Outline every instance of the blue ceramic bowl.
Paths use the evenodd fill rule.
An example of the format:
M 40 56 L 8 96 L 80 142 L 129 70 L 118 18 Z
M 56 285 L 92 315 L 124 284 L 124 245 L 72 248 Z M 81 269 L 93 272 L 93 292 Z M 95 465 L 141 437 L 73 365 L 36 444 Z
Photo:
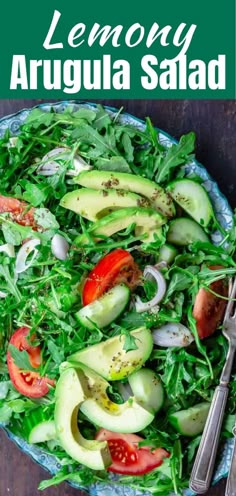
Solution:
M 208 192 L 215 210 L 217 218 L 225 229 L 230 229 L 233 223 L 233 214 L 227 200 L 219 190 L 218 186 L 209 175 L 204 167 L 194 159 L 192 162 L 185 166 L 185 174 L 188 176 L 194 173 L 202 178 L 204 186 Z M 1 426 L 5 431 L 10 439 L 15 442 L 20 449 L 53 475 L 60 469 L 60 461 L 54 456 L 50 455 L 40 448 L 36 446 L 30 445 L 24 440 L 14 435 L 10 430 L 3 426 Z M 106 482 L 105 484 L 101 483 L 96 483 L 84 488 L 78 485 L 72 484 L 79 489 L 83 489 L 92 496 L 152 496 L 148 491 L 141 491 L 118 484 L 120 483 L 110 485 Z M 32 109 L 24 109 L 12 115 L 5 117 L 0 120 L 0 137 L 2 137 L 8 128 L 14 136 L 18 131 L 20 126 L 24 122 Z M 227 476 L 232 452 L 233 440 L 228 440 L 225 444 L 220 455 L 220 461 L 214 474 L 213 485 L 222 478 Z M 84 102 L 66 101 L 53 104 L 47 103 L 37 106 L 45 111 L 50 111 L 51 107 L 57 112 L 62 112 L 69 107 L 75 110 L 83 107 L 95 109 L 97 105 Z M 118 118 L 123 123 L 130 124 L 142 130 L 145 125 L 143 121 L 129 114 L 125 113 Z M 160 142 L 166 146 L 176 143 L 174 139 L 162 130 L 158 130 Z M 117 113 L 117 109 L 109 107 L 105 107 L 110 114 Z M 212 241 L 217 242 L 220 238 L 220 233 L 215 233 Z M 188 488 L 185 492 L 185 496 L 191 496 L 193 493 Z

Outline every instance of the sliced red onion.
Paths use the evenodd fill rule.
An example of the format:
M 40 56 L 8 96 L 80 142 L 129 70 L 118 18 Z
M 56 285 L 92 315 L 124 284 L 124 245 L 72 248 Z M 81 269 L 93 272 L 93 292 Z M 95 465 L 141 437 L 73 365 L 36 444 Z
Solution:
M 154 343 L 159 346 L 166 347 L 186 347 L 190 345 L 194 340 L 193 336 L 189 329 L 180 323 L 167 323 L 159 328 L 155 329 L 152 333 Z
M 15 269 L 15 273 L 18 274 L 23 272 L 27 270 L 32 264 L 34 260 L 38 253 L 38 249 L 35 247 L 40 244 L 40 240 L 38 239 L 30 239 L 30 240 L 23 244 L 20 249 L 17 255 L 16 260 Z M 30 253 L 33 252 L 33 254 L 29 262 L 27 264 L 27 259 Z
M 51 242 L 51 249 L 54 256 L 60 260 L 64 260 L 67 258 L 67 254 L 69 249 L 69 245 L 67 241 L 63 236 L 59 234 L 55 234 L 52 239 Z
M 157 290 L 155 295 L 150 301 L 146 302 L 142 302 L 142 301 L 137 295 L 136 297 L 135 304 L 135 308 L 138 313 L 144 312 L 149 310 L 153 308 L 151 307 L 156 307 L 158 304 L 163 298 L 165 294 L 166 290 L 166 282 L 163 276 L 160 271 L 156 268 L 152 266 L 146 266 L 143 274 L 145 279 L 154 279 L 156 282 L 157 286 Z
M 7 244 L 0 245 L 0 252 L 5 252 L 10 258 L 14 258 L 15 256 L 15 250 L 14 245 L 10 243 L 5 243 Z
M 46 176 L 51 176 L 58 172 L 60 165 L 57 160 L 69 160 L 71 156 L 71 152 L 68 148 L 62 147 L 58 147 L 48 152 L 42 159 L 42 164 L 38 167 L 37 172 L 38 174 Z M 73 168 L 67 170 L 66 173 L 67 175 L 74 176 L 78 175 L 82 170 L 88 170 L 93 167 L 88 164 L 83 159 L 83 158 L 78 155 L 75 155 L 72 160 Z

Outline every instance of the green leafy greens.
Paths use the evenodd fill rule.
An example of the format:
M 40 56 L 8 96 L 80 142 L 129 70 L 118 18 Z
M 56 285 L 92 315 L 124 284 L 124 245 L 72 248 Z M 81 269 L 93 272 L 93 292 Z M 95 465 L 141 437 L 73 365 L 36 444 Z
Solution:
M 39 238 L 41 242 L 37 256 L 28 270 L 15 275 L 15 258 L 0 254 L 0 290 L 6 292 L 6 297 L 0 299 L 0 422 L 7 424 L 12 432 L 27 438 L 25 427 L 30 416 L 37 408 L 53 419 L 54 393 L 51 389 L 47 396 L 36 400 L 27 398 L 16 391 L 9 380 L 6 359 L 7 350 L 21 371 L 36 371 L 42 376 L 57 380 L 61 363 L 76 351 L 116 335 L 124 336 L 124 351 L 135 350 L 137 345 L 130 331 L 143 325 L 153 330 L 168 322 L 182 322 L 190 329 L 196 341 L 187 349 L 155 347 L 147 364 L 161 377 L 165 392 L 165 404 L 152 423 L 139 434 L 145 439 L 141 444 L 168 449 L 171 456 L 158 468 L 142 476 L 121 476 L 119 483 L 154 495 L 167 496 L 172 492 L 179 496 L 188 484 L 191 467 L 200 437 L 186 438 L 175 431 L 168 421 L 169 413 L 188 408 L 201 401 L 211 401 L 227 352 L 227 342 L 220 332 L 202 342 L 198 336 L 195 320 L 192 315 L 193 303 L 198 289 L 220 279 L 233 276 L 236 271 L 235 252 L 236 222 L 229 233 L 223 231 L 224 239 L 219 246 L 199 241 L 181 249 L 170 266 L 161 269 L 167 284 L 167 291 L 158 312 L 137 313 L 131 304 L 109 328 L 90 331 L 81 326 L 75 315 L 81 307 L 81 289 L 85 277 L 103 255 L 116 248 L 129 249 L 141 271 L 148 265 L 155 265 L 158 261 L 159 246 L 165 243 L 167 229 L 163 228 L 162 237 L 155 242 L 142 244 L 143 236 L 135 236 L 135 224 L 130 224 L 127 229 L 110 237 L 104 236 L 98 244 L 89 233 L 90 223 L 60 206 L 60 199 L 75 188 L 73 180 L 67 173 L 72 170 L 72 159 L 76 154 L 95 169 L 136 174 L 155 181 L 165 187 L 171 179 L 185 175 L 182 166 L 192 161 L 196 136 L 192 132 L 182 137 L 179 142 L 167 148 L 160 142 L 158 133 L 148 117 L 143 131 L 120 120 L 121 111 L 114 115 L 109 113 L 99 104 L 96 109 L 82 107 L 75 112 L 72 104 L 63 113 L 45 112 L 38 108 L 32 110 L 21 127 L 17 138 L 11 139 L 8 130 L 0 141 L 0 194 L 28 203 L 27 209 L 34 207 L 34 219 L 39 229 L 16 222 L 10 212 L 0 212 L 0 244 L 9 243 L 14 244 L 17 254 L 22 242 L 30 238 Z M 40 484 L 41 490 L 67 480 L 85 487 L 93 482 L 117 484 L 105 470 L 99 473 L 77 465 L 56 442 L 41 445 L 45 450 L 55 455 L 61 463 L 61 468 L 53 478 Z M 39 369 L 32 368 L 27 351 L 21 351 L 8 342 L 11 336 L 20 326 L 28 326 L 41 348 L 42 360 Z M 48 176 L 40 175 L 37 170 L 46 154 L 57 147 L 62 147 L 71 151 L 70 159 L 61 160 L 57 172 Z M 227 416 L 221 438 L 229 436 L 236 409 L 236 379 L 234 374 L 231 381 Z M 70 244 L 69 254 L 65 260 L 56 259 L 51 252 L 51 238 L 56 233 L 62 233 Z M 147 302 L 156 290 L 150 281 L 135 290 Z M 78 420 L 91 440 L 97 428 L 81 416 Z M 81 247 L 75 246 L 74 239 L 83 233 L 87 236 L 86 244 Z M 121 397 L 114 387 L 109 394 L 119 402 Z M 222 265 L 218 270 L 212 271 L 209 266 Z M 215 227 L 213 223 L 208 230 L 211 235 Z

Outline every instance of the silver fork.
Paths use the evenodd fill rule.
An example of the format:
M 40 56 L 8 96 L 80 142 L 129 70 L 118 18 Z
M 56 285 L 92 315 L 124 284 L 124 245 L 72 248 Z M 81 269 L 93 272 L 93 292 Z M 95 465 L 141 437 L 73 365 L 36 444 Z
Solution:
M 195 492 L 200 494 L 204 493 L 209 489 L 212 477 L 218 446 L 221 429 L 229 390 L 228 389 L 236 347 L 236 312 L 232 315 L 234 303 L 233 299 L 236 293 L 236 277 L 233 283 L 231 282 L 229 289 L 229 296 L 231 299 L 228 303 L 225 314 L 223 324 L 223 335 L 227 338 L 229 345 L 226 361 L 222 371 L 219 384 L 216 388 L 206 423 L 191 474 L 189 487 Z

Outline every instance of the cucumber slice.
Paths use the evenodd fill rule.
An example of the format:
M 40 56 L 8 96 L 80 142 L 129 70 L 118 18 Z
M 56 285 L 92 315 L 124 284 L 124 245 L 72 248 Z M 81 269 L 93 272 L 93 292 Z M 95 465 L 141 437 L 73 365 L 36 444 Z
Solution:
M 54 420 L 47 420 L 49 421 L 44 421 L 35 426 L 31 431 L 28 438 L 29 443 L 32 444 L 45 442 L 54 439 L 56 439 L 56 430 Z
M 164 399 L 164 393 L 162 384 L 158 376 L 151 370 L 147 368 L 143 368 L 132 374 L 128 377 L 128 381 L 134 395 L 137 400 L 145 406 L 143 407 L 150 408 L 156 413 L 162 407 Z
M 170 183 L 167 188 L 167 190 L 173 199 L 197 222 L 203 226 L 207 226 L 214 215 L 213 208 L 207 193 L 205 189 L 198 183 L 193 180 L 187 179 L 180 179 Z
M 207 418 L 210 407 L 210 403 L 206 402 L 202 402 L 188 409 L 179 411 L 170 415 L 169 417 L 169 421 L 171 424 L 179 433 L 190 437 L 195 436 L 203 432 L 203 431 Z
M 183 246 L 188 245 L 196 241 L 210 242 L 208 237 L 201 226 L 194 221 L 188 218 L 182 217 L 174 220 L 170 222 L 169 227 L 167 235 L 167 241 L 176 245 Z
M 168 264 L 170 264 L 175 258 L 177 254 L 178 253 L 176 248 L 175 247 L 171 245 L 166 243 L 160 247 L 158 259 L 158 262 L 164 261 Z
M 47 414 L 45 414 L 41 407 L 35 409 L 25 417 L 24 424 L 24 434 L 29 443 L 33 444 L 36 443 L 45 442 L 49 440 L 56 439 L 56 432 L 54 422 L 54 420 L 50 419 Z
M 118 317 L 123 311 L 129 300 L 130 292 L 129 288 L 122 284 L 113 287 L 112 289 L 96 300 L 89 304 L 84 307 L 75 314 L 81 325 L 91 330 L 95 328 L 95 326 L 102 328 L 108 325 Z

